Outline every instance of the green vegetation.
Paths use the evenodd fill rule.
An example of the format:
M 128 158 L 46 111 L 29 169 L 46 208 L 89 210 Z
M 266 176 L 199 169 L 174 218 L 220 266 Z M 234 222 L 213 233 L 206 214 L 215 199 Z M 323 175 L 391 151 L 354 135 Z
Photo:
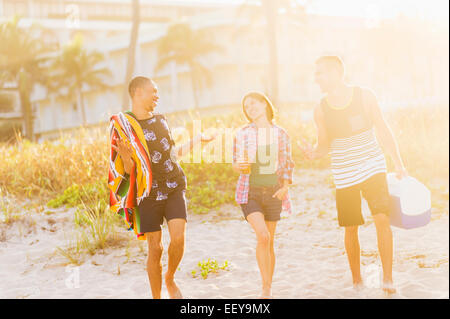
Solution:
M 207 261 L 203 260 L 198 263 L 197 268 L 191 271 L 192 276 L 195 278 L 197 277 L 199 272 L 200 276 L 204 279 L 207 279 L 208 275 L 212 273 L 216 274 L 221 270 L 229 271 L 229 264 L 228 260 L 224 260 L 226 261 L 220 267 L 218 262 L 214 259 L 207 258 L 209 259 Z
M 97 181 L 86 185 L 82 185 L 74 184 L 65 189 L 63 193 L 55 198 L 47 202 L 47 206 L 51 208 L 56 208 L 60 207 L 64 205 L 68 207 L 80 206 L 86 202 L 91 203 L 98 204 L 102 204 L 106 207 L 109 191 L 105 182 L 101 180 Z
M 125 236 L 117 232 L 117 228 L 123 225 L 120 215 L 113 214 L 105 204 L 99 202 L 88 206 L 83 203 L 75 212 L 74 220 L 75 228 L 75 237 L 65 248 L 57 247 L 57 252 L 71 263 L 76 264 L 82 263 L 83 257 L 87 254 L 93 255 L 100 251 L 104 251 L 106 248 L 117 247 L 124 247 L 129 239 Z
M 77 232 L 75 241 L 69 248 L 57 250 L 63 255 L 70 256 L 71 262 L 80 261 L 84 253 L 91 254 L 111 246 L 123 244 L 126 239 L 114 235 L 116 225 L 123 228 L 124 224 L 119 217 L 112 214 L 108 209 L 109 193 L 107 181 L 109 145 L 108 137 L 104 128 L 95 130 L 80 129 L 72 138 L 64 135 L 54 142 L 33 143 L 19 138 L 14 144 L 0 144 L 0 152 L 4 155 L 0 167 L 0 188 L 4 193 L 17 199 L 32 198 L 36 199 L 38 205 L 46 205 L 52 209 L 63 206 L 74 207 L 74 221 Z M 399 144 L 400 150 L 410 174 L 431 187 L 434 206 L 448 201 L 449 151 L 449 108 L 428 108 L 422 107 L 396 110 L 385 115 Z M 188 163 L 181 159 L 180 163 L 187 176 L 188 187 L 186 194 L 189 212 L 196 214 L 208 214 L 224 204 L 234 204 L 234 194 L 238 174 L 232 170 L 231 163 Z M 302 123 L 296 111 L 284 108 L 279 115 L 278 121 L 287 131 L 291 138 L 293 159 L 299 172 L 307 168 L 328 169 L 328 158 L 317 161 L 305 161 L 296 143 L 302 137 L 314 143 L 315 129 L 313 123 Z M 202 128 L 237 128 L 245 123 L 241 113 L 237 111 L 227 115 L 202 118 Z M 3 194 L 0 199 L 0 209 L 3 215 L 3 221 L 11 222 L 18 218 Z M 192 123 L 186 123 L 185 127 L 192 132 Z M 392 161 L 388 158 L 388 167 L 392 170 Z M 324 217 L 326 212 L 319 212 L 319 217 Z M 332 179 L 325 181 L 332 186 Z M 206 274 L 205 269 L 201 269 L 200 273 Z M 178 145 L 185 141 L 177 141 Z M 433 186 L 437 179 L 437 186 Z
M 238 175 L 232 169 L 230 164 L 214 163 L 204 163 L 200 164 L 190 163 L 182 163 L 183 170 L 185 171 L 188 183 L 187 193 L 188 205 L 188 209 L 195 214 L 203 214 L 208 213 L 211 209 L 215 209 L 226 203 L 233 203 L 235 186 Z
M 21 215 L 17 213 L 17 210 L 12 203 L 10 199 L 9 199 L 5 195 L 0 188 L 0 223 L 4 224 L 9 225 L 22 218 L 22 216 Z

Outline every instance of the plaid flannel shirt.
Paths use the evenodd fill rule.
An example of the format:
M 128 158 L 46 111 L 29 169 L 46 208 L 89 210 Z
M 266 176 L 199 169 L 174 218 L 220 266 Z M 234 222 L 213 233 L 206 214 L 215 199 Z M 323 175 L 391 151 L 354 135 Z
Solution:
M 294 164 L 292 160 L 290 138 L 286 131 L 282 128 L 274 124 L 272 127 L 275 140 L 278 140 L 278 161 L 276 173 L 279 178 L 279 184 L 281 185 L 284 180 L 288 180 L 289 184 L 292 184 L 292 180 Z M 254 123 L 250 123 L 237 131 L 233 141 L 233 164 L 240 158 L 243 158 L 244 152 L 246 150 L 248 154 L 249 161 L 253 163 L 256 157 L 258 130 Z M 244 204 L 248 202 L 249 182 L 250 174 L 240 174 L 237 184 L 235 196 L 235 199 L 238 204 Z M 291 205 L 288 193 L 282 201 L 283 210 L 291 214 Z

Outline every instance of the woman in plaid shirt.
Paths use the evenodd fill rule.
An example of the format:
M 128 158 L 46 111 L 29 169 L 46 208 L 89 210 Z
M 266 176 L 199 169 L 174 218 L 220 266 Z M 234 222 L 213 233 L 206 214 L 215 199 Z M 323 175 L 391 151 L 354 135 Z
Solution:
M 233 168 L 240 173 L 236 189 L 236 201 L 241 207 L 245 218 L 252 227 L 257 237 L 256 256 L 262 279 L 262 298 L 272 298 L 271 287 L 275 264 L 274 243 L 275 226 L 280 219 L 281 210 L 286 210 L 290 215 L 291 211 L 287 185 L 292 184 L 292 176 L 294 164 L 291 157 L 291 151 L 290 138 L 284 129 L 274 124 L 274 108 L 270 100 L 264 94 L 257 92 L 250 92 L 242 99 L 243 112 L 249 123 L 237 131 L 233 145 Z

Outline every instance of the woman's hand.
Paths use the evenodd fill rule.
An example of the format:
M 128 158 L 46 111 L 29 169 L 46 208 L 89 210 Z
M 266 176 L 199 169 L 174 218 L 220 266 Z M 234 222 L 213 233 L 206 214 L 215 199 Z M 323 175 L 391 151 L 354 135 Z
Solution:
M 250 163 L 243 161 L 237 161 L 232 164 L 233 168 L 241 174 L 249 174 L 250 169 L 251 165 Z
M 280 200 L 282 200 L 287 196 L 288 192 L 288 186 L 284 186 L 277 190 L 272 197 L 275 198 L 275 197 L 279 199 Z

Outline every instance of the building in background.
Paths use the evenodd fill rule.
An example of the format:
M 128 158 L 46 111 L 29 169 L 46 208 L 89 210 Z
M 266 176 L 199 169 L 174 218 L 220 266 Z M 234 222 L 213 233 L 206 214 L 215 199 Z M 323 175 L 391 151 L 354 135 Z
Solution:
M 347 68 L 347 81 L 372 88 L 378 96 L 383 107 L 440 104 L 448 104 L 448 33 L 434 32 L 428 23 L 418 24 L 407 18 L 383 21 L 375 27 L 361 18 L 337 17 L 305 15 L 295 21 L 280 13 L 278 27 L 279 96 L 281 106 L 294 106 L 311 105 L 320 99 L 321 94 L 314 82 L 314 60 L 322 54 L 339 54 L 345 61 Z M 268 91 L 268 59 L 265 23 L 263 18 L 257 19 L 250 32 L 240 28 L 251 24 L 247 14 L 236 14 L 241 6 L 234 2 L 208 3 L 201 1 L 161 1 L 141 0 L 141 22 L 134 75 L 143 75 L 153 78 L 158 85 L 160 93 L 159 111 L 164 113 L 179 112 L 195 107 L 188 67 L 173 64 L 155 73 L 155 67 L 158 61 L 157 41 L 166 34 L 168 26 L 172 23 L 183 21 L 191 25 L 193 29 L 207 29 L 213 40 L 224 48 L 223 52 L 212 53 L 202 58 L 200 62 L 210 70 L 212 77 L 212 84 L 198 89 L 199 107 L 203 109 L 226 108 L 239 104 L 242 96 L 249 90 Z M 21 22 L 24 26 L 37 22 L 48 30 L 48 42 L 55 41 L 61 46 L 68 42 L 76 32 L 83 34 L 86 49 L 101 51 L 107 59 L 99 67 L 107 67 L 113 72 L 109 82 L 112 88 L 107 91 L 84 90 L 89 125 L 108 121 L 111 114 L 120 110 L 123 90 L 131 22 L 131 6 L 129 1 L 111 0 L 81 0 L 75 1 L 53 0 L 0 0 L 0 15 L 3 20 L 17 13 L 24 17 Z M 81 122 L 76 101 L 68 101 L 58 96 L 48 96 L 45 88 L 37 87 L 32 97 L 36 113 L 36 132 L 41 136 L 50 135 L 57 130 L 79 126 Z

